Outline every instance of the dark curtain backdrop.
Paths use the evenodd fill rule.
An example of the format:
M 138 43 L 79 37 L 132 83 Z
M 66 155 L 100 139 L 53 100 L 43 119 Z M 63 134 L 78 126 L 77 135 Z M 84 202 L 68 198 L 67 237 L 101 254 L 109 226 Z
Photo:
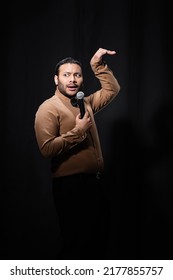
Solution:
M 172 18 L 171 9 L 167 1 L 148 0 L 144 1 L 131 0 L 99 1 L 78 0 L 64 1 L 31 1 L 26 2 L 8 1 L 6 9 L 1 11 L 1 17 L 4 13 L 5 20 L 1 22 L 1 81 L 1 140 L 2 154 L 1 169 L 2 176 L 1 186 L 2 214 L 1 233 L 1 259 L 51 259 L 55 258 L 59 245 L 59 231 L 57 218 L 52 198 L 49 160 L 42 157 L 38 149 L 34 132 L 34 121 L 35 113 L 40 103 L 54 94 L 55 87 L 53 78 L 55 64 L 61 59 L 67 56 L 73 56 L 82 61 L 84 74 L 86 95 L 97 89 L 99 85 L 90 68 L 89 61 L 96 50 L 100 47 L 116 50 L 117 55 L 105 58 L 121 85 L 121 90 L 117 98 L 104 110 L 99 113 L 96 118 L 104 155 L 107 175 L 109 179 L 109 189 L 111 205 L 111 230 L 108 248 L 108 259 L 172 259 L 173 249 L 173 147 L 173 116 L 172 67 L 173 63 L 172 44 Z

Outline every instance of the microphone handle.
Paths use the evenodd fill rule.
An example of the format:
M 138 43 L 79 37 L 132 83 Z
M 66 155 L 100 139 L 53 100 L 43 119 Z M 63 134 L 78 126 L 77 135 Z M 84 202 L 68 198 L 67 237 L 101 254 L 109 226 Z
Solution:
M 81 118 L 83 118 L 83 117 L 85 113 L 85 109 L 83 99 L 78 99 L 78 103 L 79 105 Z

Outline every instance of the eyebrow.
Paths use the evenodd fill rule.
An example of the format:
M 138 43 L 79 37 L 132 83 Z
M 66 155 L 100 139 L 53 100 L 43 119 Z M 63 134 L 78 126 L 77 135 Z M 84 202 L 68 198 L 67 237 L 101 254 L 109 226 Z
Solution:
M 72 74 L 73 72 L 65 71 L 62 73 Z M 76 74 L 82 74 L 82 72 L 74 72 L 75 75 Z

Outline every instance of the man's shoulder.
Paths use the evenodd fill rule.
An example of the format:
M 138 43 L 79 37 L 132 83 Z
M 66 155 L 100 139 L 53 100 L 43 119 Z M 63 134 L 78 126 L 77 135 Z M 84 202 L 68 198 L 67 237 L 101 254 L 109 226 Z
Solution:
M 53 105 L 54 106 L 55 105 L 57 100 L 57 96 L 55 95 L 52 96 L 43 101 L 40 105 L 40 107 L 48 107 Z

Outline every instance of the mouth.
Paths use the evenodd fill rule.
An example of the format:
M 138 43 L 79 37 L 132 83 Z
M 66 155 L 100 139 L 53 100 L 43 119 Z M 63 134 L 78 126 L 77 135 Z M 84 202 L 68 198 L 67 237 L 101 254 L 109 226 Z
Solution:
M 74 86 L 76 85 L 72 86 L 67 86 L 67 90 L 74 93 L 75 92 L 77 92 L 78 88 L 78 86 Z

